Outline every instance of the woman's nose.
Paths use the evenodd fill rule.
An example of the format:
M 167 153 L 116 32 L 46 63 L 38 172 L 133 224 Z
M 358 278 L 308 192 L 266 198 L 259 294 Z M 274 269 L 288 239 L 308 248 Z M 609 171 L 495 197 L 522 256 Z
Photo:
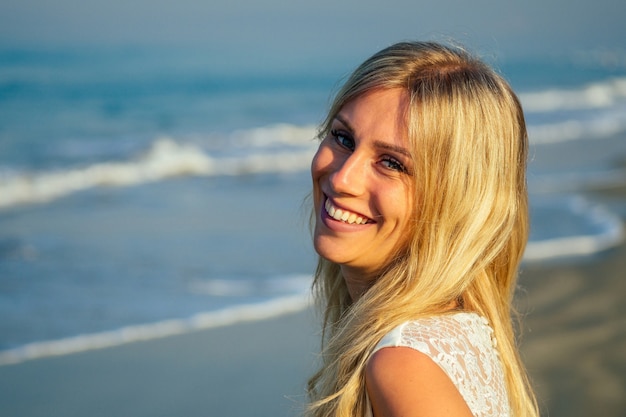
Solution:
M 360 195 L 364 192 L 366 176 L 367 163 L 364 157 L 356 153 L 352 153 L 346 158 L 337 162 L 329 178 L 330 184 L 334 192 L 340 195 Z

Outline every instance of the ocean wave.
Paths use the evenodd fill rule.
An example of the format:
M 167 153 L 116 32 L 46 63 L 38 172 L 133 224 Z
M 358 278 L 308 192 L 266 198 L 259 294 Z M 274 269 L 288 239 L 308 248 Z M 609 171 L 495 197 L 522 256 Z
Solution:
M 533 92 L 526 92 L 518 94 L 526 112 L 551 112 L 563 110 L 594 109 L 612 107 L 626 100 L 626 77 L 618 77 L 599 82 L 593 83 L 574 89 L 549 89 Z
M 159 138 L 153 141 L 144 153 L 138 156 L 51 171 L 18 173 L 11 173 L 5 168 L 0 167 L 0 209 L 17 205 L 50 201 L 74 193 L 102 186 L 133 186 L 181 176 L 206 176 L 239 175 L 304 171 L 308 168 L 316 147 L 316 127 L 311 125 L 275 124 L 256 128 L 235 131 L 231 134 L 200 139 L 196 138 Z M 529 124 L 529 139 L 536 144 L 556 143 L 582 139 L 609 137 L 626 131 L 626 78 L 618 78 L 573 90 L 553 90 L 520 94 L 527 111 L 552 111 L 573 108 L 585 108 L 603 107 L 603 111 L 586 114 L 585 118 L 576 117 L 543 124 Z M 89 147 L 87 143 L 80 142 L 82 147 Z M 77 148 L 73 142 L 69 150 Z
M 15 364 L 34 359 L 71 354 L 91 350 L 107 348 L 135 342 L 157 339 L 207 329 L 231 325 L 238 323 L 263 320 L 303 310 L 310 305 L 310 296 L 306 294 L 298 294 L 272 299 L 264 302 L 253 304 L 239 305 L 216 311 L 199 313 L 185 319 L 174 319 L 148 324 L 127 326 L 116 330 L 97 333 L 79 335 L 62 339 L 30 343 L 26 345 L 0 352 L 0 365 Z
M 20 174 L 5 174 L 0 179 L 0 209 L 21 204 L 45 202 L 77 192 L 101 186 L 133 186 L 183 176 L 204 176 L 237 175 L 269 173 L 280 173 L 300 171 L 308 167 L 315 150 L 315 144 L 311 140 L 307 145 L 275 152 L 254 153 L 236 156 L 214 157 L 197 146 L 178 143 L 170 138 L 160 138 L 154 142 L 146 153 L 137 158 L 126 161 L 96 163 L 86 167 L 49 172 Z
M 577 119 L 570 119 L 551 123 L 537 124 L 528 126 L 528 132 L 529 140 L 534 144 L 548 144 L 586 139 L 597 139 L 608 138 L 626 132 L 626 106 L 620 110 L 616 111 L 606 112 L 596 117 L 591 118 L 587 120 Z
M 586 85 L 576 89 L 549 89 L 541 91 L 521 93 L 520 97 L 527 117 L 530 121 L 528 125 L 529 137 L 533 143 L 552 143 L 595 138 L 604 138 L 626 132 L 626 76 Z M 537 121 L 547 118 L 553 120 L 549 122 Z
M 247 148 L 251 147 L 260 148 L 272 147 L 279 145 L 312 146 L 317 135 L 317 128 L 311 125 L 301 126 L 281 123 L 257 128 L 235 131 L 229 138 L 227 142 L 230 146 L 234 145 Z

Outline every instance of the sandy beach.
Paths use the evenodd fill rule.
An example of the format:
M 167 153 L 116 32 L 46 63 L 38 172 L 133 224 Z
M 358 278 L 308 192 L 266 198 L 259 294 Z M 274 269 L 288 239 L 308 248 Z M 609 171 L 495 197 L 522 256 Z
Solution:
M 305 381 L 312 371 L 318 344 L 317 326 L 311 310 L 267 320 L 245 323 L 155 340 L 65 356 L 44 358 L 0 367 L 0 414 L 7 417 L 100 416 L 187 416 L 273 417 L 299 415 L 305 400 Z M 622 245 L 592 259 L 544 266 L 525 265 L 521 273 L 518 305 L 524 316 L 524 330 L 521 340 L 522 352 L 536 389 L 544 416 L 593 416 L 614 417 L 623 416 L 626 409 L 626 305 L 622 300 L 626 292 L 626 245 Z M 613 190 L 607 197 L 623 199 L 624 190 Z
M 520 279 L 519 308 L 525 315 L 521 347 L 525 362 L 533 380 L 543 416 L 624 416 L 626 412 L 626 305 L 623 301 L 626 291 L 626 245 L 621 245 L 602 254 L 595 259 L 572 264 L 535 267 L 527 266 L 523 269 Z M 623 193 L 614 193 L 616 198 L 623 198 Z

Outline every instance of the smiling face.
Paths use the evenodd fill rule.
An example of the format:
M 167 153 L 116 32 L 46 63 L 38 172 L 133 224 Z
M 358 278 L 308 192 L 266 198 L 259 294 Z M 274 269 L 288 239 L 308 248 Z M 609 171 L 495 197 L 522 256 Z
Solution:
M 348 102 L 333 119 L 328 133 L 321 143 L 312 163 L 313 192 L 315 209 L 314 247 L 320 256 L 339 265 L 346 280 L 368 282 L 385 266 L 390 262 L 406 238 L 413 205 L 412 196 L 412 160 L 410 156 L 405 119 L 408 102 L 407 94 L 399 88 L 373 91 Z

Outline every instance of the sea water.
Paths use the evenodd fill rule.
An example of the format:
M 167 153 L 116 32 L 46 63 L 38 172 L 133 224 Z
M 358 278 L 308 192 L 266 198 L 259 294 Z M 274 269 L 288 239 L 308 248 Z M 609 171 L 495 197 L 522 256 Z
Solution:
M 193 51 L 142 48 L 68 49 L 5 49 L 0 51 L 0 363 L 10 363 L 48 355 L 62 354 L 276 315 L 307 306 L 315 259 L 309 239 L 309 165 L 316 148 L 316 125 L 322 120 L 333 90 L 350 69 L 349 63 L 288 70 L 259 71 L 252 67 L 216 65 L 220 57 Z M 529 59 L 495 63 L 520 96 L 525 109 L 532 147 L 529 167 L 532 231 L 525 262 L 571 261 L 603 252 L 623 240 L 624 204 L 591 197 L 587 190 L 626 185 L 626 57 L 618 55 L 580 54 L 557 58 Z

